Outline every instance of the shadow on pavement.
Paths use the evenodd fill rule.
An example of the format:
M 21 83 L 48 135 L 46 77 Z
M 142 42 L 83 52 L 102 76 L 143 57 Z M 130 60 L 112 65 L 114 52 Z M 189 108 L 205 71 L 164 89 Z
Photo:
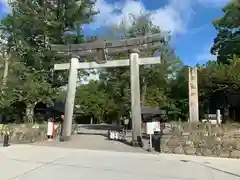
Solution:
M 128 131 L 126 135 L 125 136 L 125 140 L 110 140 L 109 137 L 108 131 L 110 130 L 113 131 L 119 131 L 123 130 L 117 125 L 105 124 L 78 124 L 79 129 L 78 134 L 81 135 L 96 135 L 105 137 L 106 142 L 107 141 L 113 141 L 122 143 L 128 146 L 134 147 L 131 142 L 132 138 L 131 137 L 131 131 Z M 160 152 L 160 134 L 156 134 L 152 136 L 152 144 L 155 151 Z M 139 148 L 145 149 L 144 148 L 148 147 L 149 137 L 150 136 L 146 134 L 142 134 L 141 140 L 138 139 L 139 144 Z
M 81 132 L 77 134 L 82 135 L 91 135 L 102 136 L 107 138 L 108 136 L 108 134 L 106 133 L 92 133 L 90 132 L 88 133 Z
M 116 125 L 106 124 L 91 124 L 93 125 L 89 124 L 82 124 L 78 126 L 91 130 L 118 130 L 122 129 L 120 127 Z

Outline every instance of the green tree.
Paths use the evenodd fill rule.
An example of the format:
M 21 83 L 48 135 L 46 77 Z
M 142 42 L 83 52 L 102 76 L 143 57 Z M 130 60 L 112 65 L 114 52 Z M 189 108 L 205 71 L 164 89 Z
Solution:
M 76 98 L 75 103 L 79 105 L 80 105 L 81 110 L 87 115 L 93 117 L 98 120 L 98 124 L 99 123 L 105 122 L 105 118 L 116 112 L 116 106 L 114 102 L 111 98 L 108 93 L 101 85 L 98 81 L 90 81 L 88 84 L 84 85 L 80 85 L 77 89 L 76 94 Z
M 217 36 L 214 41 L 214 43 L 212 47 L 211 52 L 216 55 L 219 62 L 227 63 L 233 56 L 234 55 L 240 56 L 240 1 L 238 0 L 233 0 L 227 5 L 222 10 L 224 14 L 221 18 L 216 19 L 213 23 L 213 24 L 215 28 L 218 32 Z
M 190 67 L 186 66 L 183 66 L 182 68 L 177 71 L 175 77 L 170 80 L 169 85 L 169 95 L 170 99 L 169 106 L 168 110 L 172 112 L 175 116 L 175 117 L 179 117 L 183 120 L 187 120 L 188 110 L 188 68 Z
M 26 105 L 26 114 L 28 122 L 33 122 L 34 120 L 34 108 L 37 103 L 41 102 L 49 104 L 50 103 L 51 105 L 53 99 L 56 94 L 57 89 L 51 87 L 51 86 L 48 82 L 48 77 L 47 73 L 44 77 L 43 72 L 34 70 L 34 71 L 30 68 L 26 68 L 26 67 L 20 64 L 18 67 L 18 72 L 16 71 L 14 72 L 20 75 L 18 78 L 18 83 L 14 88 L 15 94 L 15 99 L 18 101 L 24 102 Z
M 56 56 L 55 52 L 51 51 L 51 44 L 54 43 L 62 44 L 69 43 L 79 43 L 83 41 L 82 29 L 81 28 L 83 24 L 90 22 L 96 13 L 93 8 L 95 2 L 90 0 L 84 0 L 78 1 L 74 0 L 62 1 L 51 1 L 47 0 L 43 1 L 29 0 L 24 1 L 16 0 L 11 3 L 12 13 L 3 19 L 1 28 L 3 31 L 4 36 L 8 38 L 7 49 L 8 54 L 14 57 L 12 64 L 13 63 L 18 63 L 18 68 L 14 70 L 18 81 L 12 88 L 15 92 L 13 96 L 16 101 L 25 101 L 27 108 L 27 113 L 28 120 L 32 122 L 33 118 L 33 107 L 40 101 L 44 102 L 51 100 L 57 92 L 56 87 L 66 84 L 67 72 L 56 72 L 53 80 L 51 69 L 55 63 L 63 62 L 69 59 Z M 71 36 L 66 34 L 67 30 L 71 32 Z
M 169 77 L 174 75 L 173 71 L 182 64 L 176 56 L 173 50 L 169 45 L 168 41 L 155 48 L 149 49 L 140 53 L 140 57 L 156 56 L 156 53 L 160 51 L 162 59 L 163 59 L 162 64 L 156 65 L 146 65 L 140 67 L 140 78 L 141 98 L 141 102 L 142 106 L 149 106 L 163 108 L 167 107 L 168 98 L 167 93 Z M 108 91 L 112 96 L 115 102 L 118 106 L 118 112 L 120 117 L 124 115 L 128 115 L 130 108 L 130 74 L 129 67 L 123 67 L 121 68 L 113 68 L 104 70 L 100 72 L 100 80 L 105 84 Z M 157 33 L 161 33 L 160 28 L 153 25 L 150 19 L 150 14 L 143 14 L 139 16 L 135 16 L 131 15 L 132 19 L 133 19 L 131 27 L 126 27 L 123 23 L 119 26 L 115 26 L 111 29 L 109 34 L 112 35 L 112 39 L 126 38 L 130 38 L 140 36 Z M 129 53 L 121 53 L 109 58 L 116 59 L 125 59 L 129 58 Z M 162 32 L 162 34 L 167 36 L 170 34 Z
M 239 71 L 240 69 L 239 58 L 235 55 L 227 64 L 219 63 L 212 61 L 208 62 L 199 69 L 199 91 L 200 101 L 202 104 L 206 103 L 210 103 L 207 101 L 211 101 L 216 107 L 214 108 L 223 108 L 224 120 L 228 120 L 229 118 L 229 107 L 234 104 L 236 105 L 237 104 L 236 99 L 230 98 L 233 95 L 238 93 L 240 88 L 239 83 L 240 79 L 240 75 Z
M 9 14 L 2 22 L 5 33 L 9 36 L 8 41 L 8 47 L 13 50 L 24 64 L 32 67 L 37 70 L 41 70 L 50 73 L 49 71 L 55 63 L 66 61 L 66 59 L 57 57 L 51 50 L 50 45 L 55 44 L 77 43 L 84 42 L 81 25 L 91 22 L 92 18 L 96 13 L 93 8 L 95 2 L 91 0 L 85 0 L 79 1 L 75 0 L 61 1 L 30 1 L 32 0 L 23 1 L 17 0 L 12 2 L 12 14 Z M 63 78 L 64 74 L 59 78 Z
M 13 73 L 16 69 L 18 65 L 18 63 L 10 63 L 12 58 L 11 58 L 7 60 L 8 62 L 6 63 L 6 57 L 2 56 L 0 56 L 0 94 L 0 109 L 2 109 L 6 107 L 9 107 L 14 100 L 14 96 L 13 87 L 18 83 L 17 78 Z M 8 69 L 5 69 L 6 68 Z

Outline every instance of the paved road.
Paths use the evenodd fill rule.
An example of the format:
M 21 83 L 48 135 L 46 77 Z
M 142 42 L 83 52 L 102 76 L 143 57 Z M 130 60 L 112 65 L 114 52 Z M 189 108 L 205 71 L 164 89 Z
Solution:
M 34 143 L 34 145 L 41 146 L 59 147 L 64 148 L 84 149 L 95 150 L 104 150 L 111 151 L 130 152 L 143 152 L 147 153 L 145 149 L 137 148 L 130 146 L 121 142 L 112 140 L 108 140 L 105 136 L 101 135 L 94 135 L 79 134 L 75 135 L 72 135 L 71 140 L 66 142 L 59 142 L 59 140 L 57 139 L 53 141 L 47 142 L 49 141 L 46 141 L 42 143 L 38 142 Z
M 131 132 L 128 132 L 128 135 L 126 143 L 121 142 L 114 140 L 108 140 L 107 136 L 108 132 L 108 129 L 116 129 L 116 127 L 109 125 L 83 125 L 80 129 L 80 134 L 72 135 L 71 140 L 67 142 L 59 142 L 59 138 L 56 138 L 56 140 L 51 142 L 37 142 L 33 144 L 37 145 L 46 146 L 57 147 L 72 148 L 81 149 L 102 150 L 114 151 L 127 152 L 145 152 L 148 148 L 148 140 L 144 140 L 144 148 L 135 148 L 130 146 L 129 144 L 131 141 Z
M 213 158 L 207 158 L 190 156 L 176 155 L 153 154 L 137 153 L 89 150 L 66 148 L 39 146 L 33 145 L 14 145 L 7 148 L 0 148 L 0 180 L 65 180 L 81 180 L 79 179 L 90 180 L 100 179 L 109 180 L 144 180 L 148 179 L 153 180 L 232 180 L 239 180 L 240 168 L 240 164 L 239 160 L 232 160 Z

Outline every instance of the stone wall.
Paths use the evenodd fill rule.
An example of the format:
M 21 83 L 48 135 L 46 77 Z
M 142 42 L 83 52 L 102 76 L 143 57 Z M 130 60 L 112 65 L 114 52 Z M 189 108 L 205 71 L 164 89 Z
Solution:
M 7 125 L 1 125 L 0 130 L 0 143 L 2 143 L 4 138 L 4 136 L 7 132 L 9 135 L 9 143 L 12 144 L 27 143 L 31 143 L 37 141 L 42 141 L 46 140 L 46 132 L 47 128 L 46 125 L 41 125 L 23 124 L 9 124 Z
M 47 124 L 34 124 L 36 125 L 30 124 L 8 124 L 6 125 L 0 124 L 0 147 L 3 142 L 5 133 L 9 133 L 9 143 L 12 144 L 30 143 L 38 141 L 39 142 L 47 140 Z M 61 131 L 61 127 L 59 124 L 55 129 L 54 135 L 54 139 L 58 139 Z M 76 134 L 77 132 L 77 126 L 75 123 L 72 128 L 72 134 Z
M 167 132 L 164 128 L 160 140 L 158 138 L 158 143 L 154 143 L 160 151 L 160 152 L 167 153 L 184 154 L 189 155 L 210 156 L 214 156 L 230 158 L 240 158 L 240 124 L 223 125 L 223 124 L 219 126 L 207 124 L 196 124 L 180 123 L 176 123 L 171 125 L 173 126 Z

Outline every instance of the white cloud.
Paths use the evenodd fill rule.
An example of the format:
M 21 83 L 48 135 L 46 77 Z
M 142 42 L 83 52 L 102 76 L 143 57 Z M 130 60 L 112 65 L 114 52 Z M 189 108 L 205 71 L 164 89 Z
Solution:
M 203 52 L 198 55 L 197 54 L 196 60 L 199 62 L 205 62 L 211 60 L 216 60 L 216 56 L 211 54 L 210 51 L 211 48 L 213 44 L 212 43 L 207 45 L 206 45 L 203 50 Z
M 130 0 L 123 1 L 120 3 L 118 2 L 114 4 L 109 4 L 102 0 L 97 0 L 96 9 L 100 10 L 100 14 L 95 17 L 95 22 L 88 26 L 94 29 L 111 24 L 119 24 L 123 19 L 126 24 L 130 23 L 129 22 L 128 14 L 133 14 L 137 15 L 141 13 L 150 12 L 152 15 L 152 20 L 154 24 L 159 26 L 162 30 L 166 31 L 170 31 L 174 34 L 187 32 L 186 31 L 189 22 L 193 17 L 194 13 L 193 6 L 196 5 L 200 5 L 211 8 L 217 8 L 222 7 L 231 0 L 168 0 L 168 3 L 164 6 L 158 9 L 153 11 L 149 11 L 145 8 L 143 3 L 139 0 L 140 1 Z M 120 10 L 122 13 L 113 13 Z
M 232 0 L 197 0 L 198 3 L 206 7 L 210 7 L 211 8 L 215 7 L 217 8 L 225 6 L 225 5 L 231 1 Z
M 198 3 L 204 6 L 211 7 L 215 6 L 216 7 L 222 6 L 231 0 L 168 0 L 168 2 L 165 6 L 161 7 L 157 10 L 151 11 L 146 10 L 145 6 L 141 1 L 131 0 L 119 1 L 113 4 L 109 4 L 104 0 L 97 0 L 96 5 L 96 9 L 100 10 L 100 14 L 95 17 L 95 22 L 87 26 L 93 29 L 96 29 L 100 27 L 112 24 L 118 24 L 122 22 L 123 19 L 126 24 L 129 24 L 130 20 L 128 15 L 133 14 L 137 15 L 141 13 L 151 12 L 152 16 L 151 17 L 154 24 L 159 26 L 162 30 L 166 31 L 170 31 L 174 34 L 186 32 L 187 27 L 190 20 L 194 15 L 194 11 L 192 8 L 194 4 Z M 4 2 L 5 4 L 10 0 L 0 0 L 0 2 Z
M 185 32 L 187 26 L 191 16 L 194 13 L 191 7 L 192 1 L 190 0 L 169 0 L 168 4 L 154 11 L 151 11 L 151 17 L 154 24 L 159 26 L 162 30 L 166 31 L 170 31 L 174 34 L 177 33 L 181 33 Z M 95 29 L 104 26 L 114 24 L 118 24 L 122 22 L 123 19 L 126 24 L 128 24 L 130 20 L 128 15 L 133 14 L 137 15 L 141 13 L 145 13 L 150 12 L 146 9 L 141 1 L 128 0 L 121 3 L 109 4 L 102 0 L 98 0 L 96 4 L 96 8 L 100 11 L 100 14 L 95 17 L 95 22 L 88 26 Z M 119 10 L 122 13 L 114 13 Z
M 0 3 L 4 3 L 7 4 L 8 0 L 0 0 Z
M 191 3 L 192 4 L 190 0 L 180 0 L 182 1 L 176 0 L 170 0 L 168 5 L 167 5 L 164 7 L 160 8 L 154 12 L 152 12 L 152 19 L 154 24 L 159 26 L 162 30 L 171 31 L 173 35 L 174 34 L 177 33 L 184 33 L 190 20 L 191 15 L 195 14 L 191 7 Z
M 197 56 L 197 62 L 205 62 L 211 60 L 216 60 L 216 56 L 211 54 L 210 52 L 206 52 L 206 53 L 201 54 Z
M 95 19 L 94 23 L 91 24 L 91 28 L 96 28 L 100 27 L 104 25 L 113 24 L 118 24 L 122 22 L 123 19 L 127 24 L 129 23 L 129 19 L 128 16 L 130 13 L 135 14 L 140 14 L 140 12 L 146 12 L 146 10 L 141 2 L 138 2 L 130 0 L 125 3 L 120 3 L 118 2 L 114 4 L 109 4 L 107 3 L 103 0 L 97 0 L 97 2 L 95 6 L 98 11 L 99 9 L 100 13 L 95 18 Z M 116 11 L 121 11 L 121 13 L 117 13 Z

